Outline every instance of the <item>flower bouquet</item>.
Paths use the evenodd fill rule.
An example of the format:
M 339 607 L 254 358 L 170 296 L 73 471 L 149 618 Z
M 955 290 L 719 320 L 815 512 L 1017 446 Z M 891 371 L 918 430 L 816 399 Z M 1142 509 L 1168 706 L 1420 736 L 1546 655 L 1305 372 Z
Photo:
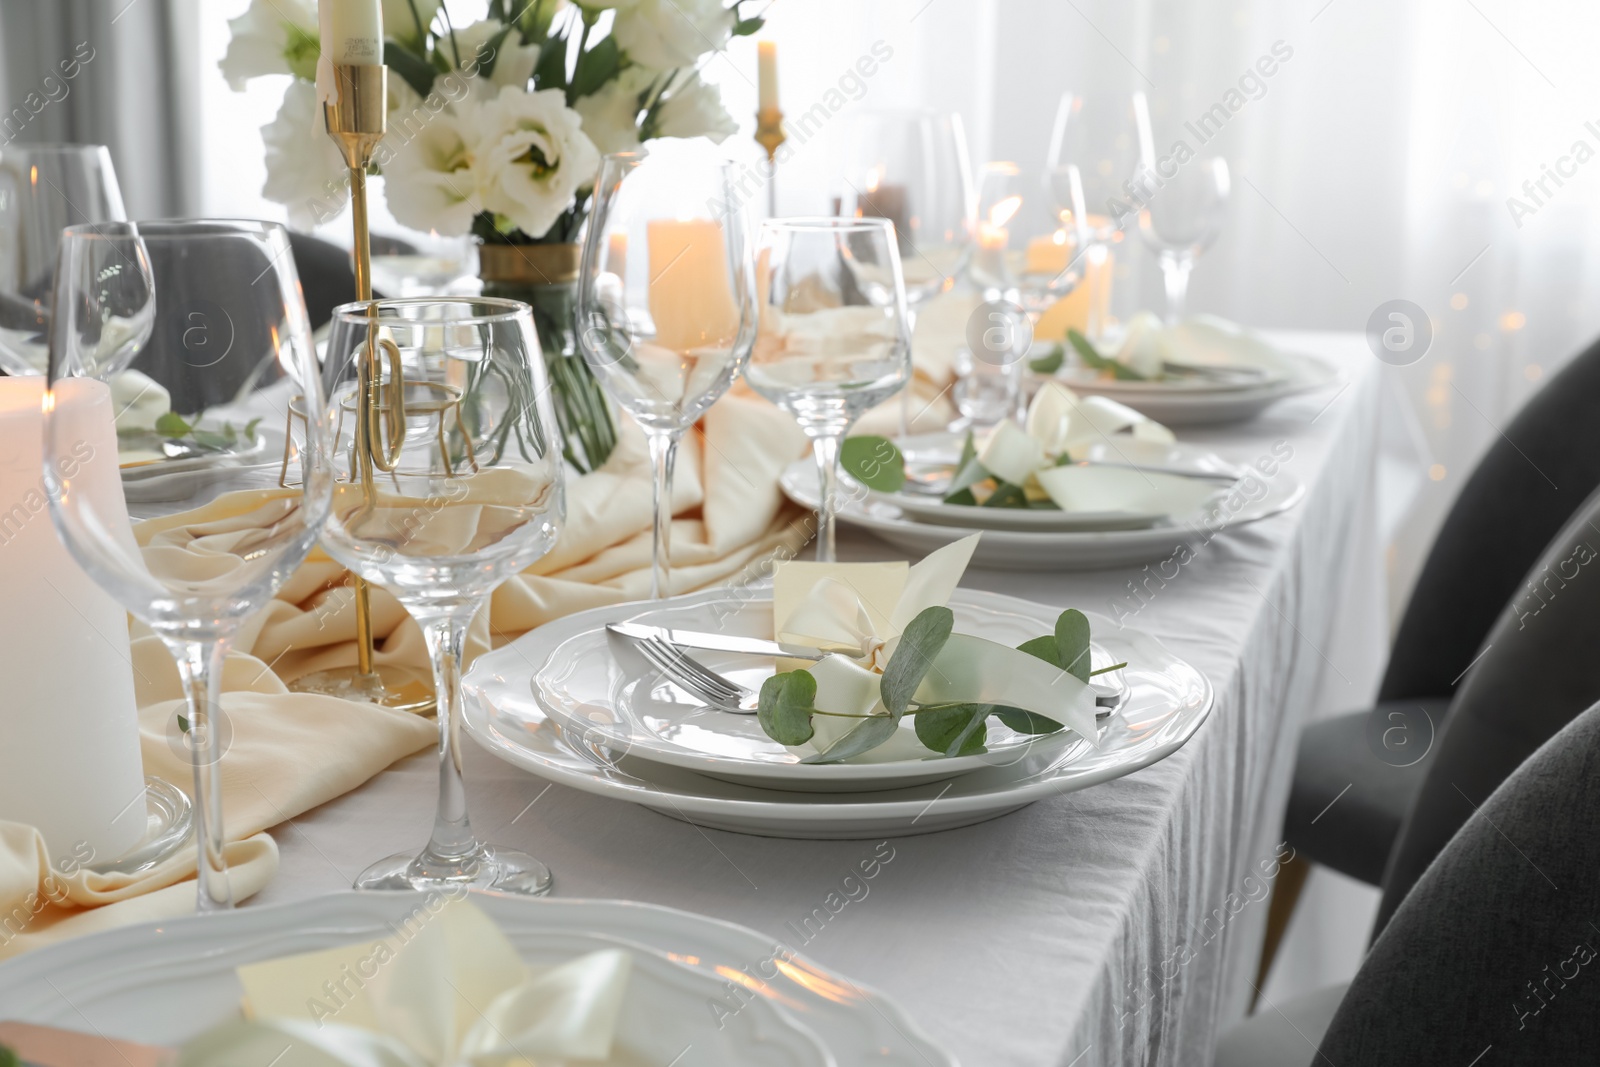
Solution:
M 523 299 L 532 305 L 569 461 L 585 472 L 605 462 L 617 434 L 607 402 L 575 347 L 574 305 L 578 244 L 602 153 L 636 150 L 654 137 L 707 137 L 719 143 L 737 129 L 716 88 L 703 81 L 698 68 L 734 36 L 755 33 L 763 20 L 741 17 L 742 0 L 493 0 L 483 21 L 457 26 L 442 0 L 383 0 L 384 60 L 389 69 L 388 132 L 373 158 L 393 217 L 412 229 L 478 238 L 486 294 Z M 293 78 L 276 118 L 262 130 L 268 172 L 262 195 L 286 207 L 292 224 L 305 229 L 337 216 L 348 200 L 348 180 L 338 151 L 323 131 L 315 81 L 320 50 L 317 13 L 310 0 L 253 0 L 245 13 L 230 22 L 232 37 L 220 69 L 235 90 L 256 76 L 288 73 Z

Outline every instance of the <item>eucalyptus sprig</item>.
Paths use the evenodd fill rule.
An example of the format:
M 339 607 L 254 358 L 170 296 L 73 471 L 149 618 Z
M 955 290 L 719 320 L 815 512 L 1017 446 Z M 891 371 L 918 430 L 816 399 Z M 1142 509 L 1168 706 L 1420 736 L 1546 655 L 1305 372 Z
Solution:
M 262 419 L 253 419 L 241 429 L 230 422 L 224 422 L 216 429 L 200 428 L 200 415 L 189 420 L 169 410 L 157 418 L 152 428 L 123 428 L 118 430 L 119 443 L 127 449 L 146 445 L 158 449 L 162 441 L 178 441 L 198 451 L 225 453 L 251 448 L 257 443 L 256 430 Z
M 974 437 L 969 431 L 955 466 L 951 484 L 943 499 L 944 503 L 971 506 L 1060 510 L 1050 498 L 1031 498 L 1024 487 L 1007 481 L 987 469 L 979 459 Z M 881 436 L 862 435 L 846 438 L 841 448 L 840 466 L 848 475 L 871 490 L 887 493 L 896 492 L 904 486 L 906 479 L 904 456 L 892 442 Z M 1070 457 L 1064 454 L 1056 459 L 1056 465 L 1071 463 Z
M 1149 380 L 1146 375 L 1118 360 L 1100 354 L 1083 334 L 1073 328 L 1067 331 L 1067 339 L 1082 362 L 1091 369 L 1109 372 L 1116 381 L 1144 381 Z
M 913 716 L 916 735 L 923 745 L 943 756 L 973 755 L 985 751 L 988 719 L 994 717 L 1017 734 L 1048 735 L 1064 729 L 1060 722 L 1019 708 L 991 704 L 915 702 L 915 695 L 953 631 L 954 615 L 948 607 L 933 606 L 922 611 L 906 626 L 880 680 L 881 713 L 858 714 L 826 711 L 815 707 L 816 679 L 805 669 L 777 673 L 763 684 L 759 698 L 758 721 L 766 735 L 786 746 L 802 745 L 815 737 L 814 716 L 858 719 L 857 724 L 825 750 L 802 758 L 803 763 L 821 764 L 838 762 L 874 749 L 894 735 L 903 717 Z M 1049 663 L 1085 682 L 1092 676 L 1124 668 L 1125 662 L 1092 671 L 1090 661 L 1090 628 L 1086 615 L 1070 608 L 1059 615 L 1053 634 L 1032 638 L 1017 649 Z

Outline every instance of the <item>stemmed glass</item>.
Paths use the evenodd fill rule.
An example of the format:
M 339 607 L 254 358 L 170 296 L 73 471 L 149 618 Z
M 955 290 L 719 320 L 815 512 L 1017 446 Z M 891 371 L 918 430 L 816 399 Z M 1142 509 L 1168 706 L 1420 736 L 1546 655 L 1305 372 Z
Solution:
M 62 229 L 75 224 L 126 220 L 122 198 L 108 150 L 102 145 L 41 144 L 9 146 L 0 150 L 0 366 L 11 375 L 43 374 L 46 368 L 53 278 Z
M 1158 154 L 1148 109 L 1141 96 L 1137 110 L 1141 166 L 1147 193 L 1137 204 L 1139 232 L 1146 245 L 1157 253 L 1165 283 L 1168 325 L 1176 325 L 1184 316 L 1188 282 L 1196 258 L 1215 241 L 1224 223 L 1231 182 L 1227 162 L 1221 155 L 1183 160 Z
M 370 866 L 355 881 L 357 889 L 426 889 L 464 885 L 532 895 L 548 893 L 552 877 L 543 863 L 523 853 L 481 842 L 469 823 L 462 769 L 462 659 L 468 625 L 498 585 L 545 555 L 557 538 L 565 507 L 560 445 L 530 308 L 521 302 L 484 298 L 415 298 L 343 304 L 333 315 L 323 377 L 339 460 L 331 510 L 322 544 L 337 561 L 394 594 L 421 626 L 433 664 L 438 707 L 440 792 L 431 839 L 421 853 L 395 855 Z
M 602 165 L 581 263 L 577 305 L 579 349 L 610 397 L 631 414 L 648 438 L 653 467 L 652 598 L 669 596 L 673 466 L 681 435 L 730 387 L 748 357 L 756 332 L 753 259 L 746 216 L 735 184 L 739 172 L 732 164 L 709 157 L 706 144 L 668 141 L 645 155 L 628 153 L 607 156 Z
M 1073 183 L 1081 187 L 1086 241 L 1085 272 L 1090 288 L 1086 336 L 1095 341 L 1104 333 L 1110 259 L 1114 246 L 1121 242 L 1137 203 L 1139 184 L 1142 179 L 1140 114 L 1148 114 L 1143 92 L 1068 92 L 1062 94 L 1056 113 L 1047 154 L 1046 177 L 1059 210 L 1072 210 Z
M 177 221 L 78 225 L 64 230 L 56 274 L 43 424 L 45 478 L 52 517 L 65 546 L 89 575 L 165 642 L 178 664 L 187 696 L 186 716 L 177 715 L 171 737 L 187 749 L 193 766 L 200 911 L 231 907 L 232 896 L 225 865 L 220 782 L 221 737 L 228 731 L 218 697 L 223 658 L 240 625 L 265 607 L 311 549 L 328 508 L 332 483 L 311 331 L 285 229 L 263 222 Z M 135 359 L 168 369 L 173 409 L 153 428 L 114 430 L 109 381 Z M 296 394 L 316 400 L 312 418 L 289 422 L 287 406 Z M 293 437 L 275 436 L 275 428 L 288 422 Z
M 794 416 L 811 441 L 818 468 L 820 497 L 817 559 L 831 562 L 835 557 L 835 504 L 839 454 L 842 440 L 854 419 L 907 385 L 911 374 L 910 336 L 904 284 L 892 222 L 877 218 L 801 218 L 768 219 L 762 224 L 757 256 L 757 288 L 761 302 L 760 331 L 745 375 L 752 388 Z
M 883 110 L 859 112 L 853 120 L 851 143 L 836 214 L 860 218 L 888 218 L 894 225 L 905 286 L 910 329 L 914 332 L 917 312 L 930 300 L 951 288 L 971 256 L 973 236 L 973 194 L 967 143 L 959 114 L 925 109 Z M 901 433 L 909 432 L 911 390 L 901 392 Z

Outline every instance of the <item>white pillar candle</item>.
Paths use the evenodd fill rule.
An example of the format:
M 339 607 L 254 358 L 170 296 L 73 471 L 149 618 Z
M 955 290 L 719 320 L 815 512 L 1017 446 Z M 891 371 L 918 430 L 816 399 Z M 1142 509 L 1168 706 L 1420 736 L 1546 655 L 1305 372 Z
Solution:
M 377 65 L 383 62 L 383 33 L 381 0 L 320 0 L 319 15 L 321 54 L 337 64 L 356 65 Z
M 776 47 L 774 41 L 764 40 L 758 43 L 758 109 L 764 111 L 777 109 L 779 105 L 776 63 Z
M 53 527 L 42 475 L 42 377 L 0 379 L 0 604 L 0 797 L 0 819 L 40 828 L 56 864 L 71 856 L 79 863 L 115 859 L 142 839 L 147 818 L 126 613 L 72 560 Z M 101 499 L 105 514 L 125 517 L 117 477 L 117 449 L 110 393 L 104 384 L 81 379 L 56 392 L 57 411 L 71 405 L 74 445 L 57 465 L 74 486 Z

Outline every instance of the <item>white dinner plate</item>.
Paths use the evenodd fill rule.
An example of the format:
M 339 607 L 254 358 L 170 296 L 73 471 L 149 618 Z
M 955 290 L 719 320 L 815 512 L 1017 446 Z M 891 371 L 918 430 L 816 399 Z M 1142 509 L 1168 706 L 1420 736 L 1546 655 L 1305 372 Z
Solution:
M 726 781 L 773 789 L 813 792 L 877 791 L 942 780 L 996 765 L 1012 765 L 1031 753 L 1055 752 L 1074 744 L 1077 752 L 1088 750 L 1070 730 L 1033 736 L 1016 733 L 992 718 L 988 722 L 988 752 L 949 758 L 930 751 L 917 740 L 912 717 L 903 718 L 898 733 L 881 746 L 850 761 L 823 765 L 801 763 L 811 747 L 789 749 L 765 735 L 756 717 L 711 709 L 674 685 L 633 651 L 630 640 L 609 634 L 599 621 L 552 647 L 538 664 L 530 690 L 543 709 L 571 735 L 639 759 L 680 767 Z M 771 586 L 671 598 L 626 620 L 669 628 L 773 639 Z M 1012 646 L 1053 632 L 1059 610 L 1029 603 L 1026 610 L 995 606 L 985 595 L 959 589 L 951 602 L 958 630 Z M 693 649 L 694 659 L 754 691 L 774 673 L 774 658 Z M 1119 662 L 1103 645 L 1092 649 L 1093 665 L 1101 668 Z M 618 621 L 615 611 L 605 622 Z
M 798 956 L 776 968 L 769 964 L 784 947 L 751 930 L 673 909 L 628 902 L 522 898 L 474 892 L 471 899 L 491 917 L 531 965 L 549 966 L 598 949 L 625 948 L 635 959 L 617 1043 L 625 1052 L 609 1061 L 622 1067 L 668 1064 L 769 1065 L 954 1065 L 895 1004 Z M 67 941 L 0 964 L 0 1002 L 5 1018 L 111 1036 L 171 1047 L 237 1015 L 242 991 L 234 971 L 241 964 L 392 936 L 392 926 L 428 907 L 428 896 L 409 892 L 343 892 L 306 900 L 120 928 Z M 731 996 L 727 974 L 760 975 L 746 985 L 756 996 Z M 726 1003 L 724 1014 L 708 1009 Z
M 1161 423 L 1171 426 L 1207 425 L 1240 422 L 1255 418 L 1271 405 L 1291 396 L 1337 384 L 1342 378 L 1341 372 L 1330 362 L 1305 354 L 1278 352 L 1275 357 L 1288 367 L 1288 373 L 1279 380 L 1236 388 L 1197 388 L 1192 385 L 1154 381 L 1125 381 L 1064 377 L 1061 381 L 1079 394 L 1104 396 L 1122 403 Z
M 1229 483 L 1214 479 L 1174 477 L 1172 471 L 1192 471 L 1205 474 L 1236 473 L 1231 464 L 1213 452 L 1185 444 L 1143 441 L 1117 436 L 1089 447 L 1081 457 L 1093 464 L 1154 468 L 1144 480 L 1172 495 L 1161 506 L 1128 510 L 1064 511 L 1054 508 L 987 507 L 944 503 L 940 495 L 909 491 L 879 492 L 860 487 L 874 501 L 898 508 L 906 517 L 924 522 L 973 529 L 1043 532 L 1128 530 L 1177 525 L 1195 517 L 1208 500 L 1226 491 Z M 910 465 L 955 464 L 959 460 L 965 435 L 946 432 L 914 435 L 895 440 Z M 841 480 L 851 488 L 857 483 L 845 473 Z
M 916 521 L 891 504 L 841 490 L 835 516 L 839 522 L 869 531 L 895 547 L 918 556 L 975 533 L 984 533 L 973 555 L 974 565 L 1007 570 L 1088 570 L 1130 566 L 1167 559 L 1190 541 L 1275 515 L 1299 503 L 1305 492 L 1302 483 L 1281 469 L 1270 479 L 1255 476 L 1218 497 L 1183 525 L 1163 525 L 1142 529 L 1102 531 L 1029 531 L 977 529 Z M 779 481 L 787 497 L 813 511 L 818 505 L 816 467 L 810 459 L 790 464 Z
M 599 795 L 625 800 L 697 825 L 767 836 L 820 839 L 861 839 L 932 832 L 986 821 L 1046 797 L 1094 785 L 1147 767 L 1180 748 L 1202 724 L 1212 705 L 1212 689 L 1206 678 L 1149 636 L 1086 612 L 1106 653 L 1130 664 L 1123 673 L 1129 696 L 1102 729 L 1098 750 L 1077 739 L 1055 751 L 1032 750 L 1010 766 L 990 766 L 944 782 L 871 792 L 825 793 L 772 790 L 724 781 L 613 750 L 592 736 L 576 736 L 550 720 L 531 692 L 532 675 L 557 645 L 620 615 L 612 605 L 557 619 L 476 660 L 464 679 L 466 729 L 475 740 L 497 756 L 549 780 Z M 1026 600 L 962 589 L 961 602 L 1021 614 L 1039 610 Z M 726 589 L 690 594 L 680 601 L 726 597 Z

